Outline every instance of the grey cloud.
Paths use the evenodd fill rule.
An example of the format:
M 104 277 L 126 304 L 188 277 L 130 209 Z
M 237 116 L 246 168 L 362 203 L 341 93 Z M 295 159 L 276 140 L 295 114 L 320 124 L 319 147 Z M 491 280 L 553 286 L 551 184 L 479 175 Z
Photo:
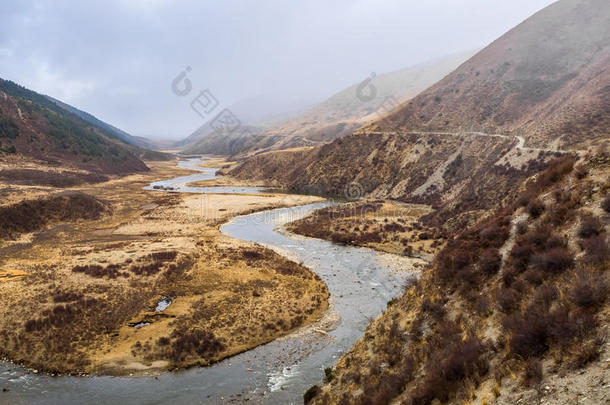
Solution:
M 179 138 L 187 135 L 203 122 L 189 107 L 187 100 L 175 96 L 170 89 L 171 80 L 188 65 L 193 68 L 189 77 L 196 89 L 209 88 L 225 106 L 259 95 L 276 95 L 279 101 L 268 108 L 276 109 L 286 99 L 319 100 L 365 77 L 373 71 L 380 72 L 395 70 L 446 55 L 484 46 L 534 12 L 550 4 L 552 0 L 429 0 L 425 2 L 413 0 L 306 0 L 288 2 L 283 0 L 228 0 L 224 1 L 120 0 L 95 1 L 58 0 L 54 1 L 4 1 L 0 6 L 3 23 L 0 27 L 0 76 L 66 101 L 136 135 Z

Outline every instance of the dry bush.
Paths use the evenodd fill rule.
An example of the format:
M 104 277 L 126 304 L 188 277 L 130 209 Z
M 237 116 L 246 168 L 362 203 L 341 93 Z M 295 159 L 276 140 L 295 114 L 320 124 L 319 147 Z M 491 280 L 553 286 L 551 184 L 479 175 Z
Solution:
M 120 265 L 114 264 L 108 265 L 104 267 L 95 263 L 90 265 L 77 265 L 72 268 L 72 272 L 85 274 L 91 277 L 98 278 L 104 278 L 115 279 L 119 277 L 129 277 L 129 273 L 120 271 Z
M 532 265 L 537 268 L 550 273 L 558 274 L 570 268 L 574 265 L 574 260 L 573 256 L 568 249 L 561 247 L 557 247 L 544 252 L 535 254 L 532 258 Z
M 40 185 L 56 187 L 71 187 L 86 183 L 98 183 L 108 181 L 110 177 L 97 173 L 83 173 L 67 171 L 56 172 L 31 169 L 5 169 L 0 171 L 0 180 L 8 182 L 12 184 L 35 185 Z
M 608 240 L 608 236 L 604 234 L 591 237 L 583 241 L 583 245 L 585 252 L 583 259 L 583 262 L 588 265 L 602 267 L 607 266 L 610 259 L 610 244 Z
M 89 195 L 79 192 L 64 192 L 40 199 L 23 201 L 17 204 L 0 207 L 0 239 L 7 238 L 13 238 L 22 233 L 37 231 L 43 229 L 48 223 L 56 221 L 75 221 L 79 219 L 97 219 L 111 210 L 105 203 Z
M 429 404 L 435 399 L 445 402 L 449 400 L 451 395 L 469 378 L 486 373 L 488 368 L 488 361 L 485 355 L 487 349 L 483 343 L 475 337 L 458 342 L 442 344 L 436 354 L 429 361 L 425 378 L 414 390 L 411 395 L 413 405 L 420 405 Z
M 149 255 L 150 259 L 150 260 L 154 261 L 167 262 L 172 261 L 176 258 L 178 253 L 175 251 L 165 251 L 163 252 L 155 252 Z
M 178 363 L 182 362 L 193 356 L 204 358 L 210 360 L 225 348 L 224 344 L 214 336 L 213 332 L 204 331 L 199 329 L 193 330 L 176 329 L 172 334 L 172 338 L 175 339 L 172 343 L 170 357 L 174 363 Z
M 601 206 L 606 212 L 610 213 L 610 193 L 608 193 L 602 201 Z
M 601 352 L 601 350 L 606 340 L 602 337 L 595 337 L 597 338 L 590 339 L 579 344 L 575 352 L 572 357 L 571 367 L 578 369 L 584 367 L 588 364 L 599 359 Z
M 505 288 L 500 290 L 497 296 L 497 304 L 500 311 L 504 313 L 509 314 L 513 312 L 518 309 L 521 301 L 521 296 L 518 292 L 511 288 Z
M 495 274 L 499 271 L 502 261 L 502 259 L 497 248 L 489 248 L 482 252 L 477 263 L 480 270 L 487 275 L 491 275 Z
M 492 225 L 484 228 L 480 231 L 480 239 L 482 244 L 493 247 L 498 248 L 502 246 L 508 237 L 509 232 L 506 226 L 502 226 L 502 227 L 497 224 Z
M 313 385 L 306 391 L 303 398 L 304 400 L 304 404 L 306 405 L 310 403 L 314 398 L 322 392 L 321 388 L 317 385 Z
M 591 215 L 583 215 L 581 219 L 581 223 L 578 230 L 578 234 L 581 238 L 586 239 L 594 236 L 598 236 L 603 230 L 603 226 L 598 218 Z
M 568 290 L 567 295 L 574 304 L 583 308 L 596 308 L 605 303 L 608 295 L 608 284 L 606 279 L 602 276 L 595 275 L 585 270 L 580 270 L 577 275 L 576 280 Z
M 515 356 L 526 358 L 540 355 L 547 351 L 549 347 L 548 339 L 550 334 L 549 331 L 549 317 L 544 313 L 526 311 L 528 312 L 513 314 L 504 319 L 504 328 L 509 331 L 510 335 L 509 341 L 511 353 Z
M 527 271 L 523 273 L 523 279 L 532 285 L 538 286 L 542 284 L 545 278 L 545 275 L 541 270 L 537 269 L 528 269 Z
M 532 299 L 532 306 L 543 308 L 547 311 L 550 309 L 551 305 L 559 296 L 559 291 L 555 285 L 549 284 L 543 284 L 538 287 L 534 292 Z
M 524 369 L 523 382 L 525 386 L 530 387 L 539 387 L 542 382 L 543 378 L 543 366 L 541 361 L 534 358 L 530 358 L 526 363 Z
M 438 320 L 442 319 L 446 313 L 442 300 L 434 300 L 426 299 L 422 302 L 421 309 L 423 313 L 431 315 L 434 318 Z
M 526 209 L 530 216 L 535 219 L 539 217 L 545 210 L 546 208 L 544 204 L 541 200 L 537 199 L 532 199 L 528 204 Z
M 56 303 L 65 303 L 69 302 L 76 301 L 82 298 L 83 296 L 82 294 L 73 292 L 55 292 L 53 295 L 53 302 Z

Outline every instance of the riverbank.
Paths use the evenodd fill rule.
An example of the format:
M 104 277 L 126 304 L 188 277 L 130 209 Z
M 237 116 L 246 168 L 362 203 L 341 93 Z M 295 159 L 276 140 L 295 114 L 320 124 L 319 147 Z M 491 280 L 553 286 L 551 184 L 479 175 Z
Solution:
M 275 208 L 317 202 L 320 198 L 267 193 L 258 195 L 161 193 L 142 189 L 154 180 L 192 174 L 190 170 L 175 167 L 175 162 L 151 163 L 151 172 L 69 189 L 93 196 L 109 206 L 111 211 L 99 219 L 49 223 L 42 231 L 20 235 L 18 240 L 0 240 L 0 273 L 12 276 L 0 278 L 0 344 L 2 356 L 31 368 L 51 373 L 129 375 L 155 375 L 171 369 L 208 364 L 276 339 L 303 325 L 316 321 L 327 309 L 328 290 L 322 281 L 308 270 L 259 245 L 235 240 L 223 235 L 217 227 L 237 215 Z M 58 189 L 7 185 L 3 190 L 12 193 L 11 201 L 36 198 Z M 171 304 L 162 311 L 155 310 L 164 298 L 170 297 Z

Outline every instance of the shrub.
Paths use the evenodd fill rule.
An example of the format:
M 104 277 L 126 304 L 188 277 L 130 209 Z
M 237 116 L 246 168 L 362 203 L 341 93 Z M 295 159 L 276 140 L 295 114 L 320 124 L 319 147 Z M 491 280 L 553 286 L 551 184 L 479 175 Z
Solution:
M 429 314 L 435 319 L 439 320 L 443 318 L 446 312 L 443 305 L 442 301 L 433 301 L 429 299 L 425 299 L 421 305 L 421 311 L 427 314 Z
M 169 338 L 165 337 L 161 337 L 157 340 L 157 344 L 161 346 L 168 346 L 171 342 Z
M 481 253 L 478 262 L 479 269 L 484 273 L 490 275 L 496 274 L 499 270 L 501 266 L 502 259 L 497 248 L 489 248 Z
M 530 214 L 532 218 L 538 218 L 545 210 L 545 206 L 543 202 L 538 199 L 534 199 L 529 202 L 526 209 L 529 214 Z
M 63 303 L 76 301 L 83 297 L 82 294 L 71 292 L 58 292 L 54 294 L 53 298 L 53 302 L 56 303 Z
M 547 284 L 543 284 L 538 287 L 535 291 L 533 297 L 533 306 L 544 308 L 547 312 L 548 311 L 553 301 L 559 297 L 559 292 L 557 288 L 553 285 Z
M 212 357 L 221 351 L 225 349 L 225 345 L 216 338 L 213 333 L 197 329 L 193 331 L 175 330 L 171 336 L 176 338 L 172 345 L 172 350 L 170 356 L 174 362 L 179 362 L 183 361 L 191 355 L 195 355 L 199 357 Z
M 605 342 L 604 338 L 597 337 L 597 338 L 588 340 L 579 345 L 574 354 L 572 360 L 572 367 L 577 368 L 581 368 L 585 366 L 589 363 L 598 359 L 601 353 L 601 348 Z
M 591 215 L 586 215 L 582 217 L 580 226 L 578 232 L 578 234 L 581 238 L 586 239 L 600 234 L 603 228 L 601 223 L 598 218 Z
M 574 259 L 572 254 L 565 248 L 554 248 L 542 253 L 535 254 L 532 258 L 532 264 L 537 268 L 547 272 L 557 274 L 561 273 L 574 265 Z
M 150 254 L 150 259 L 153 261 L 159 261 L 164 262 L 173 261 L 176 257 L 178 253 L 175 251 L 165 251 L 163 252 L 155 252 Z
M 479 236 L 482 244 L 484 244 L 488 246 L 492 246 L 497 248 L 502 246 L 508 237 L 509 231 L 505 228 L 494 224 L 494 225 L 484 228 L 480 232 Z
M 545 244 L 546 249 L 550 249 L 563 247 L 563 248 L 567 247 L 567 243 L 566 239 L 558 235 L 551 235 L 547 240 Z
M 608 193 L 601 203 L 601 207 L 607 212 L 610 213 L 610 193 Z
M 497 301 L 498 307 L 503 313 L 509 314 L 515 311 L 519 306 L 521 298 L 520 294 L 516 291 L 511 288 L 507 288 L 505 289 L 501 289 L 497 297 Z
M 595 278 L 589 273 L 585 271 L 580 271 L 576 280 L 571 288 L 569 289 L 567 294 L 573 303 L 583 308 L 593 308 L 602 305 L 606 300 L 608 293 L 608 287 L 606 279 L 599 277 Z
M 304 405 L 306 405 L 310 403 L 314 398 L 322 392 L 321 388 L 317 385 L 313 385 L 306 391 L 303 398 L 304 398 Z
M 584 263 L 595 266 L 602 266 L 610 261 L 610 244 L 606 235 L 603 234 L 594 236 L 584 240 L 583 245 L 585 252 L 583 259 Z
M 421 405 L 431 403 L 435 398 L 443 402 L 448 400 L 451 394 L 456 391 L 460 383 L 466 379 L 487 372 L 488 362 L 484 355 L 486 350 L 484 344 L 476 338 L 470 338 L 453 344 L 444 345 L 438 357 L 434 356 L 427 365 L 428 371 L 424 380 L 417 386 L 412 394 L 413 405 Z
M 517 272 L 521 272 L 527 269 L 528 264 L 530 258 L 533 253 L 533 249 L 531 245 L 527 244 L 523 244 L 517 243 L 512 247 L 510 255 L 512 260 L 511 262 L 512 266 Z
M 512 355 L 527 358 L 534 356 L 539 356 L 548 350 L 549 346 L 547 341 L 549 336 L 548 317 L 543 313 L 529 311 L 524 314 L 516 314 L 509 317 L 504 321 L 505 327 L 510 333 L 510 337 L 509 342 Z
M 459 248 L 446 248 L 437 256 L 438 266 L 438 273 L 441 279 L 445 281 L 453 280 L 458 271 L 469 265 L 471 262 L 471 254 L 472 253 L 458 247 Z
M 542 284 L 544 280 L 544 273 L 538 269 L 529 269 L 524 273 L 523 274 L 523 279 L 529 283 L 537 286 Z
M 325 375 L 324 380 L 325 383 L 329 383 L 333 380 L 334 376 L 333 375 L 333 371 L 332 367 L 328 367 L 323 371 L 325 371 Z
M 542 382 L 543 378 L 543 366 L 541 361 L 537 359 L 533 358 L 527 361 L 524 368 L 524 372 L 523 381 L 525 386 L 532 387 L 539 387 Z
M 530 245 L 536 249 L 541 249 L 545 247 L 547 242 L 551 236 L 551 229 L 547 226 L 538 226 L 525 234 L 519 238 L 518 243 L 524 245 Z

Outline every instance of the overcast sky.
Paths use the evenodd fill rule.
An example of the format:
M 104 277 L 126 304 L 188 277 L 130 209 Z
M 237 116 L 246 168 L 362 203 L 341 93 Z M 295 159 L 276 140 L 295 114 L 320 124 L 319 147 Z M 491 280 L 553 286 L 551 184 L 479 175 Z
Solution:
M 378 73 L 395 70 L 447 55 L 483 47 L 537 11 L 550 4 L 553 0 L 221 0 L 214 1 L 190 0 L 61 0 L 33 1 L 3 0 L 0 4 L 0 77 L 13 80 L 29 88 L 55 97 L 136 135 L 160 138 L 183 138 L 202 124 L 202 118 L 190 108 L 190 101 L 207 88 L 221 105 L 228 106 L 241 100 L 259 96 L 277 101 L 270 108 L 320 100 L 347 86 L 364 79 L 372 72 Z M 171 83 L 188 65 L 191 69 L 187 77 L 192 83 L 192 92 L 180 98 L 171 91 Z

